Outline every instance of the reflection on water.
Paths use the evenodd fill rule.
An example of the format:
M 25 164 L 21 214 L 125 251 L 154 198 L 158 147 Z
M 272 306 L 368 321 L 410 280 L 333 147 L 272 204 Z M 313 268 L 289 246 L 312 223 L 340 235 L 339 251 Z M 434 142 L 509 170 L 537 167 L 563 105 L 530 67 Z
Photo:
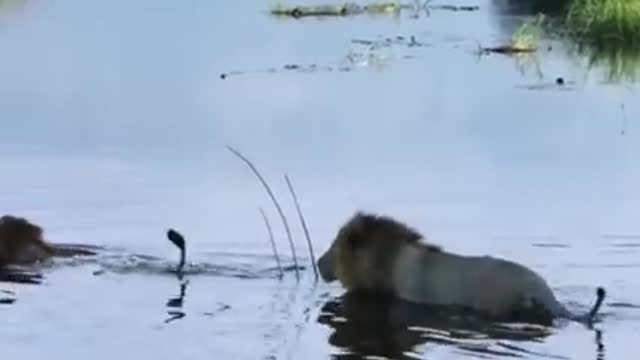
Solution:
M 42 278 L 42 274 L 35 272 L 31 271 L 27 268 L 15 267 L 6 267 L 1 269 L 0 270 L 0 281 L 5 282 L 17 283 L 24 284 L 41 284 Z
M 487 322 L 473 315 L 410 304 L 386 297 L 347 293 L 340 297 L 329 300 L 322 308 L 318 321 L 322 324 L 332 327 L 333 332 L 328 339 L 331 344 L 348 352 L 334 355 L 338 359 L 364 359 L 372 356 L 393 359 L 413 359 L 420 358 L 419 353 L 428 353 L 430 348 L 440 345 L 453 346 L 463 352 L 477 353 L 478 355 L 511 356 L 519 357 L 526 354 L 533 354 L 550 358 L 564 358 L 547 354 L 538 354 L 534 351 L 527 350 L 527 343 L 541 342 L 551 334 L 551 329 L 546 327 L 522 324 L 502 324 Z
M 493 7 L 503 14 L 534 15 L 541 13 L 549 15 L 561 15 L 567 10 L 570 0 L 490 0 Z
M 170 298 L 167 302 L 166 307 L 172 308 L 167 310 L 167 312 L 170 317 L 164 321 L 167 323 L 184 318 L 186 315 L 186 313 L 182 311 L 182 309 L 186 293 L 186 289 L 189 281 L 182 281 L 181 276 L 179 276 L 180 284 L 180 292 L 178 297 Z
M 597 346 L 596 355 L 596 360 L 604 360 L 605 358 L 605 346 L 602 339 L 603 335 L 602 334 L 602 330 L 596 330 L 595 332 L 596 336 L 595 337 L 595 341 Z
M 597 80 L 612 83 L 636 83 L 640 77 L 640 51 L 634 46 L 630 46 L 613 40 L 606 43 L 592 43 L 585 39 L 581 39 L 567 33 L 564 23 L 568 1 L 534 1 L 493 0 L 492 4 L 496 11 L 495 21 L 499 24 L 506 34 L 514 33 L 528 17 L 536 16 L 541 13 L 550 16 L 543 27 L 548 40 L 553 39 L 554 48 L 564 51 L 568 57 L 573 59 L 579 63 L 581 68 L 586 69 L 585 73 L 594 72 L 601 78 Z
M 573 43 L 569 42 L 566 46 L 570 55 L 575 57 L 590 71 L 597 73 L 601 81 L 615 84 L 618 83 L 634 83 L 640 80 L 640 49 L 633 46 L 626 46 L 614 43 L 604 44 L 589 44 Z

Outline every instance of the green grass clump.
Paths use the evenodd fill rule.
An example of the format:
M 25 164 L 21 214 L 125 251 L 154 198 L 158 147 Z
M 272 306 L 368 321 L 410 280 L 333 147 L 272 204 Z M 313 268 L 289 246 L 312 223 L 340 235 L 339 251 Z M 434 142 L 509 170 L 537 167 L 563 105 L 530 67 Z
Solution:
M 609 42 L 614 41 L 629 44 L 640 44 L 640 0 L 574 0 L 570 6 L 567 17 L 567 24 L 571 32 L 584 40 L 592 42 Z
M 366 13 L 376 15 L 397 14 L 406 6 L 398 1 L 378 1 L 364 5 L 359 5 L 353 2 L 347 2 L 335 5 L 307 5 L 291 6 L 280 3 L 273 5 L 270 10 L 270 14 L 279 16 L 302 17 L 314 16 L 318 17 L 323 16 L 348 16 L 364 14 Z
M 538 47 L 541 38 L 543 34 L 543 26 L 545 19 L 545 15 L 538 15 L 537 17 L 531 18 L 524 22 L 511 37 L 511 46 L 515 48 L 524 49 L 534 49 Z

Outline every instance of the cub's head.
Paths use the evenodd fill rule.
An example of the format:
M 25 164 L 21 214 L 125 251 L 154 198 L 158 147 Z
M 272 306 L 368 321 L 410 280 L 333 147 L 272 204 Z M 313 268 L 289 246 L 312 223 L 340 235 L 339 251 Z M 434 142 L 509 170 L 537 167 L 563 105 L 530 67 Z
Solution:
M 318 268 L 323 279 L 327 282 L 339 280 L 346 289 L 353 290 L 364 290 L 380 292 L 387 292 L 392 290 L 391 278 L 393 266 L 399 253 L 404 247 L 416 245 L 422 238 L 421 234 L 408 226 L 389 217 L 358 212 L 340 228 L 331 246 L 318 260 Z M 432 250 L 438 250 L 436 246 L 427 245 Z
M 0 266 L 11 263 L 32 262 L 43 256 L 45 244 L 42 238 L 43 232 L 42 228 L 36 225 L 31 223 L 25 219 L 9 215 L 0 217 Z

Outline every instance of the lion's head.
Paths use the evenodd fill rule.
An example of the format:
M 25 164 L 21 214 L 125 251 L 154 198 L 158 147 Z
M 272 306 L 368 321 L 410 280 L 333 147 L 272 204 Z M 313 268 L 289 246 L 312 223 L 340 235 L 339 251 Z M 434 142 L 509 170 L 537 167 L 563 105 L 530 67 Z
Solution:
M 34 224 L 23 218 L 17 217 L 10 215 L 5 215 L 0 218 L 0 266 L 5 264 L 14 263 L 23 263 L 36 261 L 46 256 L 47 249 L 42 237 L 43 233 L 42 228 Z
M 391 276 L 394 262 L 401 249 L 406 246 L 412 246 L 418 243 L 423 237 L 419 232 L 405 224 L 386 216 L 382 216 L 358 212 L 340 228 L 331 246 L 318 260 L 318 268 L 323 279 L 328 282 L 339 280 L 346 289 L 353 290 L 362 290 L 387 292 L 392 291 Z M 431 251 L 441 251 L 437 246 L 423 244 Z

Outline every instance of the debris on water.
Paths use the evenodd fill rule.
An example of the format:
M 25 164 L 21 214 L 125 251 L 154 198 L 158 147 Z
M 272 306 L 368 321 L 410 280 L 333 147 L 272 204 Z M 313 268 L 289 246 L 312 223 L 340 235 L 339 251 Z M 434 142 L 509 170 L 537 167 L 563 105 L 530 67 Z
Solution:
M 473 11 L 477 11 L 481 8 L 478 6 L 468 6 L 462 5 L 464 6 L 448 5 L 433 5 L 428 7 L 431 9 L 436 9 L 443 10 L 456 11 L 454 12 L 463 11 L 469 12 Z
M 380 59 L 373 54 L 366 60 L 362 60 L 366 57 L 359 53 L 349 53 L 343 61 L 348 62 L 348 65 L 320 66 L 316 64 L 287 64 L 283 66 L 278 70 L 271 68 L 265 70 L 243 71 L 234 71 L 220 74 L 220 79 L 226 79 L 232 75 L 236 76 L 239 75 L 267 73 L 289 72 L 294 71 L 304 73 L 331 72 L 336 71 L 341 72 L 350 71 L 357 67 L 363 67 L 381 64 Z
M 9 305 L 15 303 L 16 299 L 14 298 L 0 298 L 0 304 L 5 305 Z
M 562 77 L 558 77 L 556 80 L 556 84 L 562 86 L 560 85 L 564 85 L 564 79 Z
M 514 87 L 527 90 L 546 90 L 567 91 L 575 91 L 575 82 L 571 81 L 563 81 L 560 85 L 557 80 L 552 83 L 544 83 L 525 85 L 518 85 Z
M 240 70 L 223 73 L 220 74 L 220 79 L 225 80 L 231 76 L 244 75 L 254 73 L 252 74 L 269 73 L 276 73 L 286 71 L 294 71 L 311 73 L 321 71 L 333 71 L 333 68 L 329 66 L 321 67 L 316 64 L 302 65 L 304 64 L 293 64 L 292 63 L 283 65 L 280 69 L 274 68 L 268 68 L 260 70 L 248 70 L 244 71 Z
M 510 55 L 532 53 L 538 50 L 536 47 L 519 47 L 511 45 L 500 45 L 502 46 L 490 47 L 480 47 L 480 54 L 489 54 L 493 53 L 497 54 Z
M 546 18 L 540 14 L 540 16 L 530 19 L 522 23 L 522 24 L 512 36 L 506 44 L 493 47 L 480 47 L 479 54 L 500 54 L 509 56 L 524 55 L 535 53 L 538 50 L 541 37 L 543 32 L 542 27 Z
M 279 4 L 273 7 L 270 11 L 271 15 L 282 17 L 289 17 L 297 19 L 308 17 L 345 17 L 365 14 L 374 15 L 397 15 L 403 11 L 417 13 L 421 11 L 438 10 L 444 10 L 457 12 L 462 11 L 470 12 L 479 10 L 479 6 L 474 6 L 464 5 L 460 6 L 452 5 L 429 5 L 431 0 L 415 1 L 411 3 L 404 3 L 397 1 L 382 1 L 362 5 L 352 2 L 348 2 L 341 4 L 331 5 L 327 4 L 315 5 L 299 5 L 291 6 L 283 4 Z
M 408 40 L 405 36 L 399 35 L 395 37 L 388 37 L 376 40 L 354 39 L 353 38 L 351 42 L 354 44 L 366 46 L 372 51 L 381 48 L 395 46 L 420 47 L 427 47 L 432 45 L 430 44 L 421 42 L 416 39 L 415 35 L 411 35 Z
M 288 72 L 294 71 L 304 73 L 333 72 L 349 72 L 362 67 L 380 69 L 386 66 L 392 58 L 404 60 L 414 58 L 414 56 L 407 54 L 395 56 L 391 55 L 386 55 L 378 52 L 378 50 L 395 47 L 405 47 L 410 49 L 424 47 L 430 47 L 432 44 L 419 41 L 415 35 L 406 36 L 400 35 L 392 37 L 382 37 L 376 40 L 362 39 L 352 39 L 350 43 L 366 47 L 366 49 L 358 50 L 351 50 L 340 60 L 331 64 L 326 65 L 287 63 L 278 68 L 270 68 L 255 70 L 235 70 L 219 74 L 221 80 L 225 80 L 232 76 L 252 74 L 258 74 Z

